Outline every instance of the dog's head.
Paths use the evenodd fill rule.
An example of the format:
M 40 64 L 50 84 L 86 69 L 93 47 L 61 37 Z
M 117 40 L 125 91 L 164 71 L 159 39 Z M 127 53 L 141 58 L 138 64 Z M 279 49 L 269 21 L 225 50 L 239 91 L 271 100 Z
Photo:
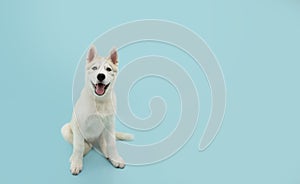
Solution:
M 97 54 L 97 52 L 96 47 L 92 45 L 89 49 L 87 54 L 86 65 L 86 84 L 88 88 L 92 90 L 94 95 L 97 97 L 103 97 L 108 95 L 111 91 L 115 81 L 117 75 L 118 69 L 118 58 L 117 51 L 114 47 L 111 51 L 108 57 L 102 57 Z

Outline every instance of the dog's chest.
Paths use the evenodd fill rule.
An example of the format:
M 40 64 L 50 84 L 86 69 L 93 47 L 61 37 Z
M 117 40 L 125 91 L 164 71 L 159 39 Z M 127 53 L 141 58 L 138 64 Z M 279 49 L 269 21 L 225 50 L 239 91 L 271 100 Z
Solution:
M 112 123 L 112 115 L 108 116 L 104 116 L 99 114 L 92 114 L 87 117 L 85 121 L 80 123 L 80 128 L 83 135 L 88 142 L 92 142 L 97 139 L 98 139 L 101 134 L 105 128 L 109 126 L 110 123 Z
M 115 99 L 114 98 L 110 98 L 107 100 L 100 101 L 96 101 L 88 95 L 88 93 L 84 90 L 75 107 L 75 118 L 79 126 L 80 131 L 83 136 L 88 142 L 92 142 L 99 138 L 99 137 L 103 131 L 109 127 L 114 123 L 115 105 Z
M 112 113 L 113 115 L 115 110 L 114 107 L 113 102 L 109 103 L 99 103 L 95 105 L 95 113 L 103 117 L 112 115 Z

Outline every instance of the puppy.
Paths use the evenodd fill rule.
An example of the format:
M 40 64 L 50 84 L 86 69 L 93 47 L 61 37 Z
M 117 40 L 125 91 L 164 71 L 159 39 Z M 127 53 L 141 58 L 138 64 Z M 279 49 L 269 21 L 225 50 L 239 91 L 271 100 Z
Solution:
M 61 130 L 63 136 L 66 141 L 73 145 L 73 152 L 70 158 L 71 165 L 70 170 L 73 175 L 77 175 L 82 171 L 83 163 L 83 156 L 89 152 L 92 147 L 102 152 L 102 153 L 111 163 L 116 168 L 125 168 L 125 163 L 123 159 L 119 154 L 116 147 L 116 139 L 127 140 L 133 139 L 132 135 L 123 133 L 116 133 L 114 120 L 115 118 L 116 100 L 113 88 L 116 78 L 118 70 L 118 55 L 116 49 L 112 49 L 108 57 L 101 57 L 97 55 L 97 51 L 95 46 L 91 46 L 88 51 L 86 60 L 85 75 L 85 85 L 77 102 L 74 107 L 71 121 L 63 126 Z

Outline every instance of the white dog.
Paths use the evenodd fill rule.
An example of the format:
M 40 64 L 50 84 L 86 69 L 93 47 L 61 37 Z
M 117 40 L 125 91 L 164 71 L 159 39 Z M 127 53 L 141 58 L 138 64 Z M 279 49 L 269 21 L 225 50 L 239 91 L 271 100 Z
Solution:
M 114 167 L 119 168 L 124 168 L 125 164 L 123 159 L 118 153 L 116 146 L 116 139 L 129 140 L 133 138 L 131 134 L 119 133 L 115 133 L 114 116 L 116 105 L 116 101 L 113 89 L 118 70 L 118 57 L 116 49 L 113 49 L 108 57 L 102 57 L 98 56 L 95 46 L 91 46 L 88 52 L 86 61 L 85 84 L 80 96 L 74 107 L 72 118 L 70 123 L 65 124 L 62 128 L 62 134 L 65 140 L 73 145 L 73 152 L 70 158 L 71 165 L 70 168 L 72 174 L 76 175 L 81 172 L 83 164 L 83 156 L 90 151 L 92 147 L 102 152 L 105 157 L 111 162 Z

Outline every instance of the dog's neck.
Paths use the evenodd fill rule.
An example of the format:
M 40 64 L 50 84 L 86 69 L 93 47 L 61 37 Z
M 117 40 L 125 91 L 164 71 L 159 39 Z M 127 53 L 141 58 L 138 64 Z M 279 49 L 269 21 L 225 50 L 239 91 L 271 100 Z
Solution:
M 89 101 L 90 103 L 88 104 L 94 106 L 91 108 L 95 110 L 92 110 L 96 112 L 100 115 L 104 116 L 111 115 L 115 114 L 115 108 L 116 102 L 115 95 L 112 90 L 106 92 L 105 96 L 98 97 L 94 94 L 92 90 L 89 89 L 89 86 L 85 86 L 82 91 L 81 96 L 80 98 L 84 101 Z

